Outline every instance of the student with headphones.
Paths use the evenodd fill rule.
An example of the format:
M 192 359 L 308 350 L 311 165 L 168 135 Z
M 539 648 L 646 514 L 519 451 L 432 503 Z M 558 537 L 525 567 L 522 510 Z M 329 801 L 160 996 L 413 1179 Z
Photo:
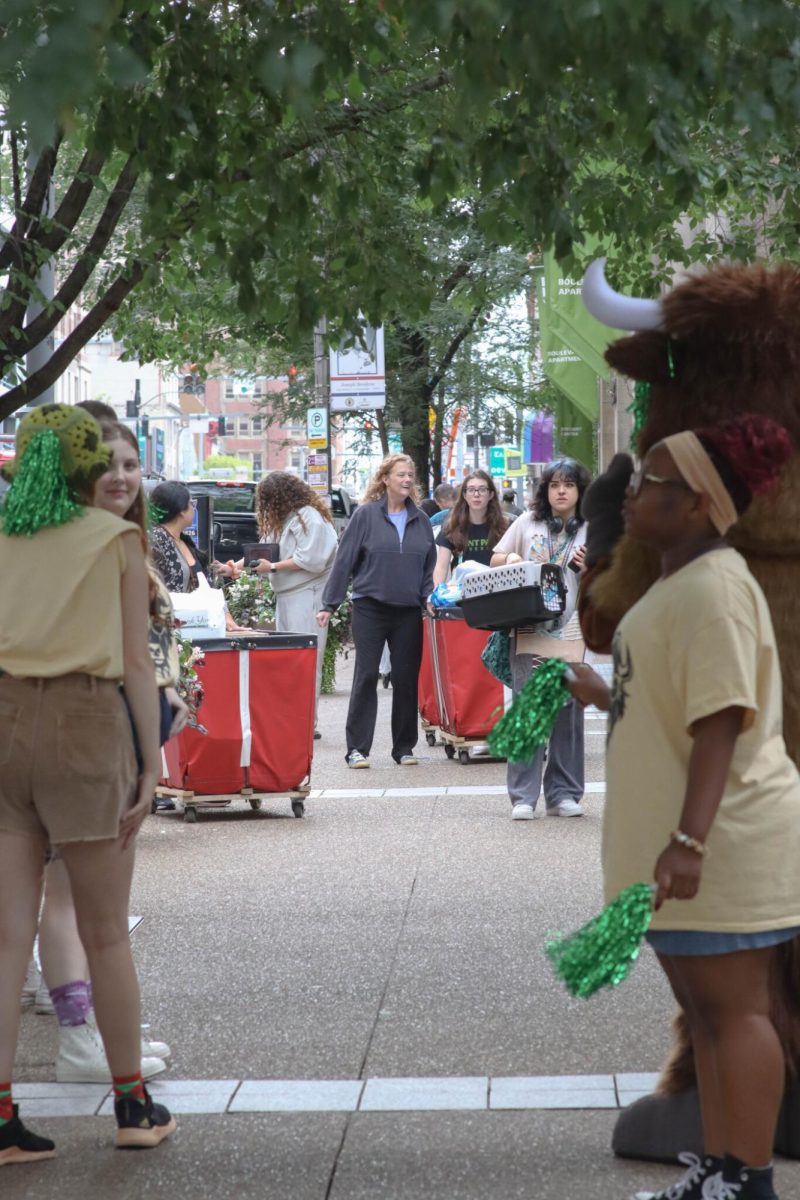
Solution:
M 563 458 L 549 464 L 540 480 L 529 512 L 517 518 L 496 545 L 491 560 L 492 568 L 526 561 L 555 563 L 563 567 L 568 596 L 564 615 L 551 625 L 515 630 L 511 657 L 514 694 L 518 693 L 543 659 L 556 657 L 571 661 L 582 661 L 584 650 L 576 615 L 579 576 L 585 553 L 586 525 L 581 514 L 581 501 L 591 478 L 586 468 L 573 459 Z M 582 706 L 572 701 L 562 709 L 547 747 L 539 749 L 529 763 L 507 764 L 507 780 L 513 820 L 532 820 L 543 782 L 547 816 L 579 817 L 585 814 L 580 803 L 584 790 L 584 718 Z

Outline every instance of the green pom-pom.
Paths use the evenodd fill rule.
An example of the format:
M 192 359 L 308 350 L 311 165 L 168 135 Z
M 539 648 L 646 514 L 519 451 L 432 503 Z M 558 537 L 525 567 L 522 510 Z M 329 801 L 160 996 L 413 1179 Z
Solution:
M 511 762 L 529 762 L 537 749 L 548 742 L 560 710 L 571 697 L 564 678 L 568 668 L 564 661 L 555 658 L 547 660 L 534 671 L 508 710 L 500 719 L 489 734 L 488 741 L 492 753 L 495 757 L 506 758 Z
M 547 942 L 546 952 L 557 974 L 575 997 L 587 998 L 604 986 L 616 986 L 626 978 L 638 956 L 641 944 L 650 924 L 652 913 L 653 887 L 645 883 L 637 883 L 623 890 L 603 911 L 574 934 Z
M 31 536 L 42 529 L 63 524 L 84 512 L 72 496 L 63 472 L 61 443 L 57 434 L 50 428 L 35 433 L 26 447 L 7 494 L 2 514 L 2 529 L 5 534 L 16 536 Z
M 630 442 L 631 447 L 635 450 L 639 435 L 646 423 L 649 415 L 651 394 L 651 386 L 648 382 L 638 381 L 635 383 L 633 400 L 627 410 L 633 416 L 633 423 Z

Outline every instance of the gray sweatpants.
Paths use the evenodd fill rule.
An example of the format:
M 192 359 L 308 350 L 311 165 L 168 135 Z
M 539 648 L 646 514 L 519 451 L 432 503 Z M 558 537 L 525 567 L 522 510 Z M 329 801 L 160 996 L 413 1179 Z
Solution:
M 327 581 L 327 577 L 295 592 L 276 595 L 276 632 L 287 633 L 315 634 L 318 640 L 317 649 L 315 707 L 315 725 L 321 682 L 323 658 L 328 634 L 327 626 L 321 629 L 315 618 L 322 606 L 322 594 Z
M 507 763 L 507 785 L 511 804 L 528 803 L 535 809 L 543 782 L 546 808 L 554 808 L 565 799 L 580 801 L 584 792 L 584 708 L 572 699 L 560 712 L 547 747 L 541 747 L 527 763 Z M 529 654 L 511 655 L 514 697 L 519 693 L 530 676 L 534 663 L 538 665 L 542 660 Z

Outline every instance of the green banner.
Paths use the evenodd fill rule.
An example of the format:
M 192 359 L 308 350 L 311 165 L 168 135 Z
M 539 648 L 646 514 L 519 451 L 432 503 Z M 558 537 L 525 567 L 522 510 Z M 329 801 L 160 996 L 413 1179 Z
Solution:
M 576 459 L 588 468 L 593 475 L 597 470 L 596 454 L 596 423 L 587 419 L 583 412 L 575 407 L 566 395 L 561 395 L 555 406 L 554 453 L 556 457 L 568 457 Z
M 606 347 L 618 333 L 601 324 L 586 311 L 581 300 L 581 280 L 564 275 L 552 254 L 544 255 L 544 269 L 538 281 L 537 292 L 543 372 L 564 396 L 555 409 L 556 424 L 555 442 L 558 453 L 575 457 L 594 471 L 596 447 L 595 427 L 599 414 L 598 379 L 609 379 L 609 369 L 602 356 Z

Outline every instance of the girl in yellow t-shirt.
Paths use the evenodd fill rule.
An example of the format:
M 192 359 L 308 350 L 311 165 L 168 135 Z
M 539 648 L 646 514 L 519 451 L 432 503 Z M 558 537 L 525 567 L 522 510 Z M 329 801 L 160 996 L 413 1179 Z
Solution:
M 165 1107 L 153 1103 L 142 1083 L 138 983 L 130 949 L 127 915 L 136 834 L 150 806 L 159 770 L 157 694 L 147 635 L 148 579 L 139 527 L 91 505 L 95 484 L 111 460 L 98 423 L 82 409 L 43 404 L 26 417 L 18 427 L 12 481 L 0 518 L 0 970 L 0 1166 L 52 1157 L 53 1143 L 26 1130 L 12 1101 L 10 1080 L 18 1028 L 19 999 L 36 929 L 46 846 L 58 847 L 70 878 L 82 938 L 89 959 L 97 1017 L 112 1074 L 117 1125 L 116 1144 L 121 1148 L 155 1146 L 176 1127 Z M 140 767 L 135 762 L 130 722 L 118 687 L 123 681 L 141 752 Z
M 753 495 L 769 490 L 792 452 L 786 431 L 768 418 L 748 415 L 707 430 L 677 434 L 652 447 L 628 488 L 623 512 L 627 535 L 661 551 L 662 576 L 620 622 L 614 641 L 614 681 L 611 691 L 589 667 L 576 665 L 572 694 L 609 712 L 607 796 L 603 835 L 603 867 L 607 899 L 632 882 L 656 878 L 655 912 L 648 937 L 689 1022 L 701 1097 L 705 1156 L 667 1193 L 638 1193 L 638 1200 L 699 1200 L 708 1196 L 745 1200 L 775 1200 L 770 1161 L 785 1072 L 782 1048 L 769 1014 L 768 980 L 775 945 L 800 933 L 800 780 L 782 739 L 781 678 L 773 630 L 765 598 L 740 555 L 723 541 L 725 532 L 747 508 Z

